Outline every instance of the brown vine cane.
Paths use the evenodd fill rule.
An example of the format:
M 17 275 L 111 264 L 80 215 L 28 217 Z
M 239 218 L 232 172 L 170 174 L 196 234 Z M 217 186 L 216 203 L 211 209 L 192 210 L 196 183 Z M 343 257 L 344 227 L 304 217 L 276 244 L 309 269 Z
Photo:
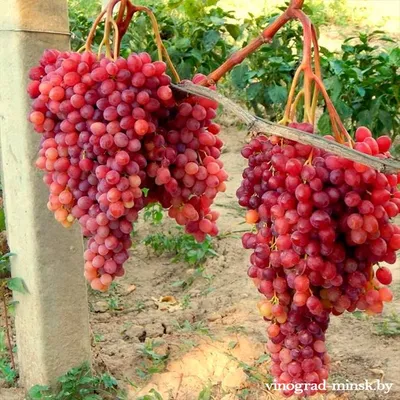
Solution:
M 283 13 L 269 25 L 267 27 L 258 37 L 254 39 L 247 45 L 233 54 L 220 66 L 215 70 L 209 74 L 205 80 L 199 83 L 201 86 L 211 86 L 217 82 L 228 72 L 254 52 L 264 44 L 270 42 L 278 31 L 288 22 L 294 19 L 293 11 L 302 8 L 305 0 L 291 0 L 290 4 L 284 13 Z
M 301 9 L 304 4 L 304 0 L 292 0 L 287 8 L 281 15 L 265 28 L 261 35 L 254 39 L 246 46 L 232 55 L 220 66 L 208 75 L 206 79 L 199 84 L 203 86 L 209 86 L 217 82 L 223 76 L 241 62 L 265 43 L 270 42 L 278 31 L 288 22 L 292 20 L 298 19 L 303 26 L 304 38 L 304 49 L 303 60 L 299 68 L 295 74 L 289 96 L 284 118 L 281 122 L 287 124 L 294 114 L 294 109 L 299 102 L 301 97 L 304 96 L 306 119 L 310 122 L 315 121 L 315 114 L 318 102 L 319 93 L 322 93 L 332 122 L 332 126 L 336 140 L 341 143 L 347 143 L 351 146 L 353 142 L 350 136 L 344 126 L 327 92 L 323 83 L 321 73 L 319 49 L 315 27 Z M 295 90 L 302 72 L 304 72 L 304 91 L 300 91 L 295 98 Z M 314 52 L 314 72 L 312 66 L 312 45 Z M 311 93 L 312 83 L 314 83 L 313 93 Z

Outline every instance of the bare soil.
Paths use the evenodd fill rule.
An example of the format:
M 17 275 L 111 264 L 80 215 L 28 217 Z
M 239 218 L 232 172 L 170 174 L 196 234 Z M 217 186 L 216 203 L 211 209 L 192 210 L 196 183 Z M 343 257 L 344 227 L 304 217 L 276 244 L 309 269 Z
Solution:
M 217 198 L 216 207 L 221 213 L 220 224 L 221 236 L 213 242 L 218 255 L 205 261 L 203 274 L 195 278 L 192 284 L 186 289 L 176 286 L 176 282 L 190 279 L 195 273 L 194 269 L 183 263 L 174 263 L 171 255 L 156 256 L 141 242 L 148 233 L 174 231 L 174 226 L 169 220 L 156 227 L 142 222 L 138 223 L 134 249 L 126 269 L 126 274 L 108 294 L 89 293 L 90 320 L 93 337 L 93 348 L 95 369 L 113 374 L 127 390 L 129 399 L 136 399 L 154 389 L 166 400 L 196 400 L 204 388 L 209 388 L 212 396 L 203 399 L 229 400 L 240 399 L 280 399 L 279 395 L 266 390 L 265 385 L 270 379 L 268 372 L 268 359 L 265 355 L 265 323 L 258 314 L 256 304 L 260 297 L 246 273 L 249 254 L 241 248 L 240 235 L 247 228 L 243 224 L 243 212 L 236 203 L 235 191 L 240 183 L 244 162 L 239 154 L 246 133 L 233 126 L 225 129 L 223 138 L 226 142 L 223 160 L 230 175 L 227 192 Z M 398 400 L 400 396 L 400 338 L 377 334 L 377 321 L 400 311 L 400 267 L 396 266 L 394 287 L 397 297 L 386 309 L 382 318 L 374 319 L 351 316 L 333 317 L 327 338 L 332 362 L 331 382 L 357 382 L 372 381 L 383 377 L 384 381 L 394 383 L 391 393 L 363 392 L 331 393 L 322 398 L 330 399 L 381 400 Z M 22 390 L 2 388 L 0 392 L 0 400 L 23 400 Z M 153 352 L 166 359 L 164 366 L 140 353 L 144 346 L 153 343 Z

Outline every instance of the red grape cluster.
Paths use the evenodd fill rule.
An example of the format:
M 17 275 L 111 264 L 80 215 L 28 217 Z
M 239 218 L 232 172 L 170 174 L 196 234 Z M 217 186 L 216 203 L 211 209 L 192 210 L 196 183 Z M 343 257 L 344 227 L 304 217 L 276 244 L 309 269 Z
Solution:
M 171 90 L 165 63 L 158 61 L 153 62 L 147 53 L 132 54 L 126 59 L 120 57 L 115 62 L 104 57 L 99 60 L 91 53 L 60 52 L 56 50 L 45 50 L 39 66 L 30 69 L 28 91 L 33 101 L 29 118 L 35 129 L 42 136 L 37 167 L 45 172 L 44 180 L 50 190 L 48 207 L 63 226 L 68 227 L 78 218 L 84 236 L 89 238 L 85 255 L 85 275 L 95 290 L 106 290 L 114 278 L 124 274 L 123 264 L 128 258 L 128 250 L 131 246 L 130 233 L 141 209 L 151 201 L 159 201 L 182 226 L 198 240 L 204 240 L 206 234 L 217 235 L 215 221 L 219 215 L 209 209 L 217 192 L 225 190 L 227 176 L 219 159 L 222 142 L 217 136 L 220 129 L 213 121 L 217 103 L 192 96 L 184 99 L 176 99 Z M 194 77 L 194 83 L 205 78 L 201 75 Z M 147 198 L 142 192 L 145 187 L 148 191 Z
M 252 251 L 248 273 L 266 299 L 260 302 L 259 307 L 262 317 L 274 322 L 268 329 L 269 342 L 267 347 L 272 354 L 272 372 L 279 383 L 320 383 L 327 377 L 329 361 L 324 342 L 330 314 L 339 315 L 346 311 L 365 310 L 370 314 L 381 313 L 384 302 L 392 300 L 392 293 L 387 286 L 392 280 L 389 268 L 380 267 L 374 272 L 373 266 L 381 261 L 393 264 L 397 258 L 395 253 L 400 247 L 400 228 L 389 221 L 400 212 L 400 193 L 397 188 L 398 178 L 396 174 L 386 175 L 360 164 L 312 147 L 291 141 L 259 136 L 243 148 L 242 154 L 249 162 L 243 173 L 243 180 L 237 194 L 240 205 L 247 208 L 247 222 L 256 224 L 256 230 L 243 236 L 243 246 Z M 390 138 L 385 136 L 375 140 L 367 128 L 361 127 L 356 132 L 355 150 L 381 158 L 389 158 Z M 291 126 L 313 134 L 313 126 L 306 124 L 292 124 Z M 306 388 L 303 393 L 308 395 L 316 392 Z M 294 392 L 289 390 L 285 394 L 290 396 Z
M 217 193 L 225 191 L 225 182 L 227 178 L 220 156 L 223 143 L 217 135 L 220 131 L 220 127 L 211 121 L 216 117 L 217 102 L 196 96 L 192 96 L 182 100 L 172 116 L 162 128 L 157 131 L 157 135 L 145 141 L 146 159 L 150 161 L 147 170 L 148 176 L 155 179 L 154 183 L 160 187 L 153 190 L 158 199 L 164 207 L 169 209 L 169 216 L 175 219 L 178 224 L 186 226 L 186 232 L 191 234 L 199 241 L 203 241 L 208 233 L 213 237 L 219 232 L 215 223 L 219 215 L 216 211 L 211 211 L 210 207 Z M 204 75 L 198 74 L 193 78 L 193 82 L 198 83 L 204 79 Z

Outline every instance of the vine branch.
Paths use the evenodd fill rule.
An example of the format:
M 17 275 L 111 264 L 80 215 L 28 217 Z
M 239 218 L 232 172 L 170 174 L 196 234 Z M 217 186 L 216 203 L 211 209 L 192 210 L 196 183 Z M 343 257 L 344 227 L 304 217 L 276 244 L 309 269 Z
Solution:
M 314 135 L 281 125 L 276 124 L 261 118 L 255 116 L 240 106 L 219 93 L 202 86 L 196 85 L 188 82 L 177 85 L 173 84 L 171 86 L 175 89 L 187 93 L 211 99 L 217 101 L 228 111 L 232 113 L 245 123 L 249 130 L 276 136 L 304 144 L 320 148 L 331 153 L 368 166 L 380 172 L 387 173 L 395 173 L 400 172 L 400 162 L 394 159 L 380 159 L 354 150 L 346 146 L 318 135 Z
M 271 23 L 267 27 L 258 37 L 254 39 L 244 47 L 233 54 L 221 65 L 217 69 L 210 73 L 204 81 L 200 82 L 200 85 L 207 86 L 212 85 L 222 78 L 225 74 L 241 63 L 241 62 L 265 43 L 270 43 L 277 32 L 288 22 L 297 18 L 296 11 L 301 10 L 304 4 L 304 0 L 291 0 L 287 9 L 277 18 Z

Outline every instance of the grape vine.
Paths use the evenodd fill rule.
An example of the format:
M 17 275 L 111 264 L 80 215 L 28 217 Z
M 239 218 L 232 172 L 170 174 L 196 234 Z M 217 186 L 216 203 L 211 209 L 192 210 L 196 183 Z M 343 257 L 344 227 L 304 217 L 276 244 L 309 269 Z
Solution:
M 172 218 L 199 242 L 218 234 L 217 221 L 219 214 L 210 208 L 217 194 L 225 191 L 228 176 L 220 159 L 223 143 L 219 137 L 220 126 L 214 122 L 219 102 L 232 107 L 253 132 L 250 142 L 241 151 L 248 163 L 237 195 L 239 204 L 247 209 L 246 220 L 254 228 L 242 237 L 243 248 L 252 250 L 248 274 L 263 297 L 258 306 L 261 315 L 269 324 L 267 350 L 271 353 L 272 363 L 271 371 L 278 383 L 304 384 L 303 396 L 313 395 L 319 390 L 307 384 L 318 384 L 328 378 L 330 360 L 325 343 L 330 317 L 358 309 L 370 314 L 382 313 L 384 302 L 390 302 L 393 296 L 388 286 L 392 279 L 390 269 L 378 263 L 394 264 L 400 245 L 400 228 L 391 221 L 400 211 L 399 163 L 390 156 L 391 139 L 384 135 L 375 140 L 367 127 L 358 128 L 353 139 L 346 130 L 325 89 L 321 72 L 316 29 L 302 10 L 303 0 L 292 0 L 287 9 L 256 38 L 208 76 L 196 74 L 190 82 L 181 82 L 162 42 L 156 18 L 149 8 L 135 5 L 128 0 L 112 0 L 95 21 L 84 46 L 79 52 L 45 51 L 38 66 L 31 68 L 28 92 L 33 102 L 29 119 L 41 137 L 39 156 L 35 165 L 44 172 L 44 180 L 50 191 L 48 206 L 57 221 L 67 228 L 77 220 L 86 239 L 84 274 L 93 289 L 105 291 L 116 277 L 122 276 L 132 242 L 130 236 L 140 211 L 150 203 L 159 202 Z M 275 126 L 254 117 L 215 92 L 218 80 L 276 34 L 291 19 L 299 19 L 304 31 L 303 59 L 294 77 L 283 119 Z M 158 60 L 154 60 L 146 53 L 132 53 L 127 59 L 119 56 L 121 41 L 136 12 L 144 12 L 149 16 L 158 50 Z M 319 137 L 314 134 L 317 109 L 321 96 L 328 109 L 332 127 L 332 136 Z M 95 54 L 91 48 L 97 26 L 104 20 L 104 38 Z M 288 388 L 283 394 L 290 397 L 295 391 Z

